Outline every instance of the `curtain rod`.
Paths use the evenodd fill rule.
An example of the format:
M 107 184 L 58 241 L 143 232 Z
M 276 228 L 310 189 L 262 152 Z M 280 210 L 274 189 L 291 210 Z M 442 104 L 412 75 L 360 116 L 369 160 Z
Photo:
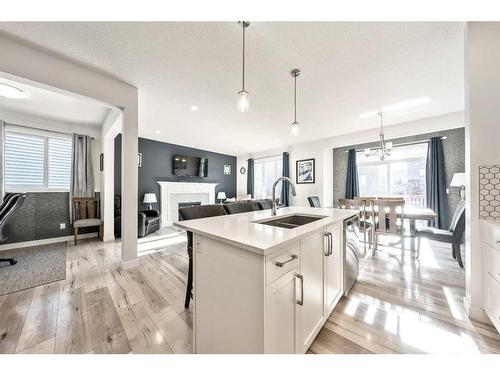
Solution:
M 274 157 L 282 156 L 284 154 L 282 153 L 274 155 L 272 155 L 265 156 L 254 158 L 245 159 L 247 160 L 247 161 L 251 159 L 256 160 L 269 158 Z
M 430 138 L 426 140 L 416 141 L 400 143 L 398 144 L 393 144 L 393 148 L 396 147 L 406 146 L 411 145 L 421 144 L 430 142 Z M 355 149 L 355 152 L 365 151 L 365 148 L 361 148 L 359 149 Z M 447 139 L 446 135 L 440 138 L 443 140 Z M 369 149 L 379 148 L 376 146 L 374 147 L 370 147 Z M 348 153 L 349 151 L 350 150 L 346 150 L 345 153 Z
M 20 127 L 34 130 L 47 132 L 52 133 L 70 135 L 74 134 L 72 133 L 59 131 L 53 130 L 49 130 L 41 128 L 32 127 L 32 126 L 16 124 L 5 122 L 5 126 L 6 125 L 17 127 Z M 92 136 L 89 136 L 91 140 L 95 140 L 96 139 Z

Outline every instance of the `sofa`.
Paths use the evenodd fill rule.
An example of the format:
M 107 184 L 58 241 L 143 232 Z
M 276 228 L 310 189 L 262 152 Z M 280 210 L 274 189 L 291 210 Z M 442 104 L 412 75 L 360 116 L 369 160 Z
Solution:
M 146 236 L 159 230 L 160 228 L 160 211 L 152 209 L 151 210 L 143 210 L 138 213 L 138 237 L 141 238 Z M 114 229 L 115 237 L 120 239 L 121 235 L 121 195 L 115 195 L 114 210 Z

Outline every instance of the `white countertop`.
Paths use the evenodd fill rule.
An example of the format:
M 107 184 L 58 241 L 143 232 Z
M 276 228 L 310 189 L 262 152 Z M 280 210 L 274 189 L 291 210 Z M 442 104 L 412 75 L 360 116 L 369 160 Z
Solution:
M 332 208 L 317 208 L 292 206 L 278 209 L 276 217 L 271 215 L 271 210 L 266 210 L 192 220 L 176 222 L 175 226 L 207 237 L 225 242 L 261 255 L 266 255 L 285 244 L 299 239 L 326 225 L 344 220 L 358 213 L 358 211 Z M 254 221 L 290 216 L 292 214 L 297 214 L 315 216 L 328 216 L 297 228 L 287 229 L 258 223 Z

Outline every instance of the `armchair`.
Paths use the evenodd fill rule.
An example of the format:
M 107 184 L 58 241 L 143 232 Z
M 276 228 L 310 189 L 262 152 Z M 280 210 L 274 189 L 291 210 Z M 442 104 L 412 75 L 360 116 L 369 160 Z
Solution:
M 138 213 L 138 237 L 141 238 L 146 236 L 160 229 L 160 213 L 158 210 L 150 209 L 147 210 L 143 210 Z M 115 195 L 114 212 L 114 229 L 115 237 L 121 237 L 121 195 Z

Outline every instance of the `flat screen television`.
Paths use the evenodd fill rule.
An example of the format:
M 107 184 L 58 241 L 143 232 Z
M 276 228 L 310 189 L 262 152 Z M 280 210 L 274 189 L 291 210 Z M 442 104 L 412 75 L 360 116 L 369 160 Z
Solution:
M 178 176 L 195 177 L 207 177 L 208 173 L 208 159 L 206 158 L 195 157 L 182 155 L 175 155 L 173 162 L 173 171 L 174 175 Z

